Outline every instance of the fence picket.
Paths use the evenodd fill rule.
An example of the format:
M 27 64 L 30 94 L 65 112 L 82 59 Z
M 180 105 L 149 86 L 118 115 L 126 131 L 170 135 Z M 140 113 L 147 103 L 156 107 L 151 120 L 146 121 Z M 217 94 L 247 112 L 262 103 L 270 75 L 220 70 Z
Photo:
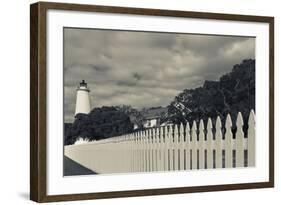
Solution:
M 168 133 L 169 133 L 168 137 L 169 149 L 168 148 L 169 154 L 169 159 L 168 157 L 169 165 L 169 170 L 173 170 L 173 161 L 174 163 L 173 157 L 174 159 L 173 152 L 173 128 L 171 124 L 169 127 L 169 129 Z
M 193 124 L 191 130 L 191 146 L 190 150 L 191 154 L 191 162 L 192 160 L 191 166 L 192 164 L 191 168 L 192 170 L 197 169 L 197 126 L 195 121 L 193 121 Z
M 252 109 L 249 116 L 248 125 L 248 148 L 248 166 L 250 167 L 255 166 L 255 115 L 253 110 Z
M 148 138 L 149 134 L 149 130 L 146 130 L 145 133 L 145 169 L 147 173 L 149 170 L 149 143 Z
M 155 152 L 156 137 L 156 129 L 154 128 L 152 128 L 152 137 L 153 135 L 152 140 L 152 171 L 156 171 L 156 161 L 155 157 L 156 159 Z
M 212 122 L 210 118 L 208 118 L 207 127 L 207 132 L 206 136 L 207 140 L 206 144 L 207 144 L 206 146 L 207 150 L 207 169 L 209 169 L 213 168 L 213 130 L 212 132 L 213 127 L 212 126 Z
M 178 127 L 179 126 L 175 125 L 174 130 L 174 141 L 173 146 L 174 144 L 173 148 L 174 158 L 174 170 L 179 170 L 179 151 L 178 153 L 179 147 L 179 136 Z
M 188 122 L 186 123 L 185 132 L 185 159 L 186 157 L 185 162 L 185 170 L 187 170 L 191 169 L 191 161 L 190 150 L 191 146 L 190 145 L 191 143 L 190 138 L 191 140 L 190 131 L 190 127 Z
M 144 170 L 144 138 L 143 134 L 144 135 L 143 131 L 140 131 L 140 171 L 143 172 Z
M 160 143 L 159 136 L 159 129 L 157 126 L 156 131 L 155 146 L 155 171 L 159 171 L 159 159 L 160 161 L 159 153 L 159 149 L 160 151 L 159 146 L 159 141 Z
M 168 137 L 169 139 L 168 130 L 168 126 L 166 125 L 164 130 L 165 134 L 164 132 L 165 135 L 164 140 L 164 157 L 165 155 L 164 162 L 164 171 L 168 171 L 169 169 L 169 162 L 168 160 L 169 150 Z
M 148 138 L 148 149 L 149 163 L 149 170 L 150 172 L 153 171 L 152 168 L 152 131 L 153 130 L 149 129 Z
M 221 120 L 219 116 L 218 115 L 216 122 L 216 126 L 215 143 L 215 151 L 216 149 L 215 153 L 216 168 L 222 168 L 222 139 L 221 124 Z
M 138 134 L 140 133 L 137 132 L 135 136 L 135 144 L 136 148 L 135 155 L 135 169 L 137 173 L 139 170 L 139 147 Z
M 187 170 L 218 168 L 225 168 L 250 166 L 255 166 L 255 115 L 252 109 L 248 117 L 247 139 L 243 131 L 243 120 L 242 115 L 239 111 L 236 121 L 236 128 L 235 138 L 233 138 L 231 116 L 227 114 L 223 129 L 221 118 L 218 116 L 215 123 L 215 130 L 213 130 L 212 120 L 208 118 L 206 127 L 201 118 L 197 127 L 196 121 L 193 120 L 191 130 L 188 121 L 185 126 L 182 123 L 178 125 L 170 124 L 163 127 L 156 127 L 132 133 L 96 141 L 89 142 L 85 144 L 77 144 L 65 146 L 65 155 L 82 165 L 98 173 L 138 172 L 164 171 L 173 170 Z
M 233 161 L 232 154 L 232 147 L 233 135 L 231 130 L 232 126 L 232 121 L 230 115 L 228 114 L 226 119 L 225 126 L 226 131 L 225 134 L 225 167 L 228 168 L 232 167 L 232 159 Z
M 204 125 L 203 121 L 201 118 L 199 125 L 199 135 L 198 148 L 199 160 L 198 158 L 199 165 L 199 169 L 203 169 L 204 167 L 205 162 L 204 158 L 205 144 L 205 140 Z
M 159 171 L 163 171 L 165 170 L 164 159 L 165 155 L 164 140 L 164 135 L 163 131 L 164 133 L 163 127 L 160 127 L 160 138 L 159 136 L 160 144 L 159 148 L 160 154 L 160 160 Z
M 243 146 L 244 138 L 244 133 L 242 127 L 243 129 L 243 120 L 241 112 L 239 112 L 237 118 L 236 124 L 237 128 L 236 137 L 236 167 L 243 167 L 244 165 L 244 144 Z
M 185 161 L 184 163 L 185 157 L 184 158 L 185 151 L 184 153 L 185 149 L 184 136 L 184 127 L 182 123 L 180 125 L 180 130 L 179 145 L 179 164 L 180 168 L 178 169 L 183 170 L 184 170 L 184 165 Z

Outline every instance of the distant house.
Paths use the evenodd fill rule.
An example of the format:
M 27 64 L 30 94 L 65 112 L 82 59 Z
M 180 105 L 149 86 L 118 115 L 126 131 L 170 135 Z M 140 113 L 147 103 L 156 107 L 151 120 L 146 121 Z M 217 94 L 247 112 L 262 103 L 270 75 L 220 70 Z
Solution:
M 141 111 L 141 113 L 144 119 L 142 124 L 144 129 L 145 128 L 159 127 L 161 123 L 160 121 L 161 117 L 162 117 L 167 114 L 168 108 L 166 107 L 154 107 L 156 108 L 151 108 Z M 139 127 L 138 125 L 134 124 L 134 129 L 138 129 Z

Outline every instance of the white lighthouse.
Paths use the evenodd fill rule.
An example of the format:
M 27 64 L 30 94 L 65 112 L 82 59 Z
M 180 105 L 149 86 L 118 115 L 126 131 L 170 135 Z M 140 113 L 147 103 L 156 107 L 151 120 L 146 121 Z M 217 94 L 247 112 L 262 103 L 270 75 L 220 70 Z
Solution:
M 86 82 L 83 79 L 82 81 L 77 88 L 77 94 L 76 103 L 75 116 L 80 113 L 88 114 L 90 111 L 90 100 L 89 93 L 90 91 L 88 87 Z

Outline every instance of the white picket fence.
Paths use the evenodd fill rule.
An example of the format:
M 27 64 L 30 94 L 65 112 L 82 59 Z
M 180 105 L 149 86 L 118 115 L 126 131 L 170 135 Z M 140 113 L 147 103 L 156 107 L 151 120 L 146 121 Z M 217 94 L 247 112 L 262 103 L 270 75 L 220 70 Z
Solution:
M 65 146 L 65 155 L 85 167 L 92 170 L 97 173 L 116 173 L 139 172 L 186 170 L 221 168 L 244 167 L 255 166 L 255 116 L 253 111 L 251 111 L 248 120 L 247 138 L 243 130 L 243 119 L 241 113 L 238 113 L 236 123 L 237 130 L 234 138 L 231 130 L 232 122 L 230 115 L 227 115 L 223 130 L 220 116 L 216 120 L 214 129 L 210 118 L 205 129 L 203 120 L 200 120 L 199 129 L 194 121 L 190 129 L 189 122 L 185 125 L 170 125 L 162 127 L 154 128 L 125 135 L 81 144 Z

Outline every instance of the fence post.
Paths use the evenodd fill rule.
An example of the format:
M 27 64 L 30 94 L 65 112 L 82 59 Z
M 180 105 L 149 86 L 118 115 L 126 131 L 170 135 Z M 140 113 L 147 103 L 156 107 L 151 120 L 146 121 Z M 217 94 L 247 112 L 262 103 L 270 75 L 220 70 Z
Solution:
M 243 129 L 243 120 L 241 112 L 239 112 L 237 118 L 236 124 L 237 128 L 236 137 L 236 167 L 243 167 L 244 165 L 244 148 L 243 144 L 244 138 L 244 133 L 242 127 Z
M 226 132 L 225 133 L 225 167 L 228 168 L 232 167 L 232 159 L 233 161 L 232 152 L 232 147 L 233 135 L 231 130 L 232 126 L 232 122 L 230 114 L 227 114 L 225 125 Z
M 255 115 L 253 110 L 251 110 L 248 121 L 248 153 L 248 166 L 250 167 L 255 166 Z

